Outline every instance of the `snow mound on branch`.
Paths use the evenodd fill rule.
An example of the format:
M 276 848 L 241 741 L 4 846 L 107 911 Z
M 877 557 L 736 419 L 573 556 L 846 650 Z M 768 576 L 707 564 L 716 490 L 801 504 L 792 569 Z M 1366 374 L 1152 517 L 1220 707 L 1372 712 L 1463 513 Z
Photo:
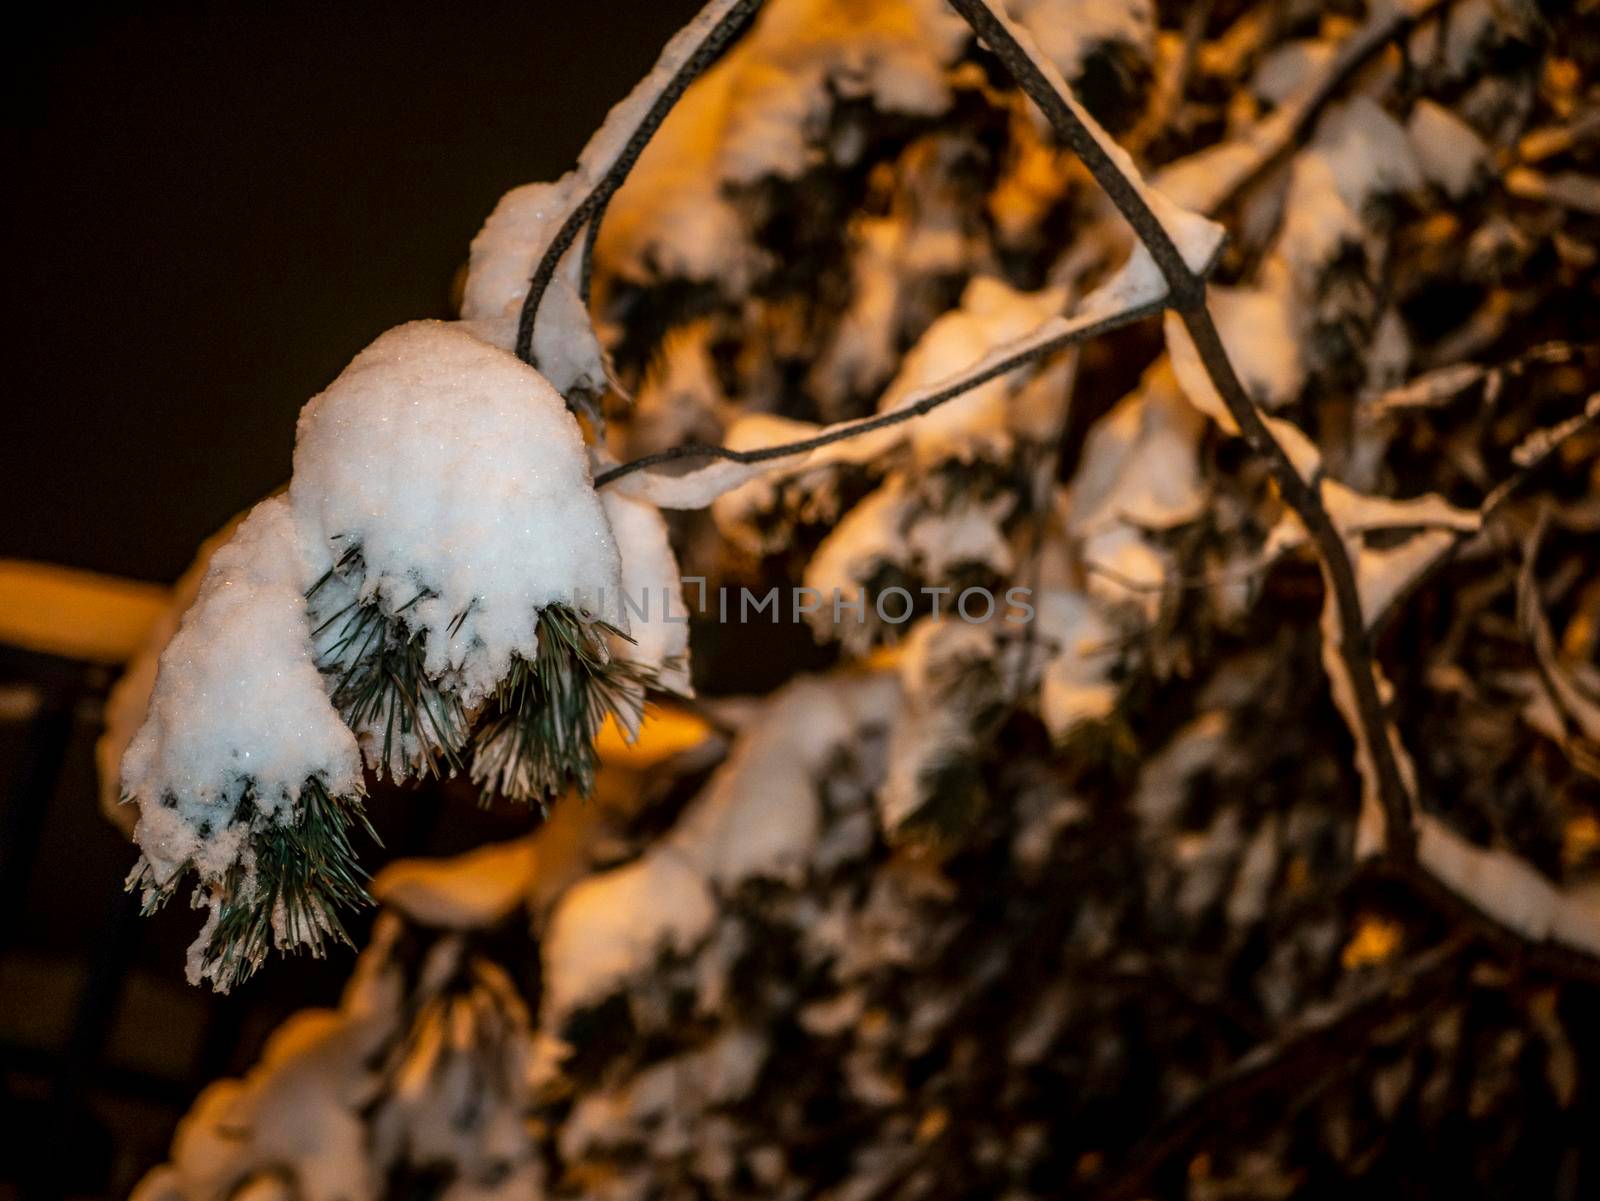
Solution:
M 664 951 L 688 953 L 707 935 L 717 914 L 707 883 L 676 850 L 659 846 L 632 863 L 592 876 L 576 884 L 562 899 L 553 916 L 543 949 L 545 992 L 541 1022 L 548 1029 L 559 1029 L 566 1017 L 578 1009 L 601 1000 Z
M 534 271 L 579 196 L 583 180 L 573 172 L 554 183 L 536 183 L 517 188 L 503 196 L 472 243 L 461 314 L 479 336 L 507 351 L 514 348 L 520 314 Z M 578 287 L 579 254 L 568 252 L 541 299 L 532 344 L 539 370 L 562 396 L 600 396 L 608 386 L 603 354 Z
M 823 817 L 815 782 L 832 754 L 849 739 L 856 723 L 845 691 L 838 685 L 803 678 L 785 688 L 765 709 L 759 722 L 738 743 L 729 759 L 671 834 L 671 844 L 710 881 L 724 891 L 754 877 L 800 883 L 815 851 Z
M 410 923 L 438 929 L 472 930 L 494 926 L 527 898 L 532 891 L 536 860 L 532 840 L 520 839 L 511 842 L 487 845 L 448 859 L 404 859 L 388 864 L 374 880 L 370 890 L 375 899 L 403 914 Z
M 825 603 L 808 617 L 820 637 L 838 637 L 849 649 L 860 650 L 870 643 L 875 624 L 868 624 L 872 598 L 867 596 L 867 584 L 886 568 L 909 569 L 913 553 L 904 534 L 915 513 L 914 499 L 896 472 L 885 483 L 853 507 L 824 539 L 804 570 L 804 585 L 821 595 Z M 854 623 L 843 617 L 846 610 L 860 608 Z
M 600 258 L 630 274 L 736 281 L 751 269 L 753 253 L 737 210 L 723 192 L 724 185 L 748 184 L 769 176 L 795 179 L 813 162 L 816 131 L 827 128 L 827 113 L 842 98 L 868 100 L 882 111 L 931 116 L 943 111 L 950 99 L 944 70 L 965 40 L 965 23 L 936 0 L 880 0 L 876 3 L 806 0 L 801 3 L 766 6 L 748 33 L 687 92 L 643 154 L 600 233 Z
M 1228 287 L 1214 284 L 1208 291 L 1207 304 L 1229 359 L 1252 399 L 1263 408 L 1277 410 L 1296 398 L 1305 383 L 1288 268 L 1276 258 L 1265 265 L 1261 287 Z M 1179 316 L 1170 309 L 1164 316 L 1164 330 L 1174 370 L 1189 400 L 1227 432 L 1237 432 L 1235 423 Z
M 299 1011 L 272 1035 L 256 1068 L 243 1080 L 221 1080 L 209 1087 L 177 1130 L 170 1179 L 148 1178 L 134 1195 L 141 1197 L 226 1195 L 256 1171 L 293 1163 L 300 1194 L 310 1201 L 337 1201 L 341 1198 L 372 1196 L 377 1185 L 366 1147 L 366 1125 L 357 1112 L 354 1094 L 363 1081 L 362 1057 L 375 1051 L 383 1027 L 326 1010 Z
M 1421 189 L 1423 177 L 1404 127 L 1370 97 L 1357 96 L 1329 113 L 1318 130 L 1315 144 L 1331 165 L 1334 185 L 1351 210 L 1362 216 L 1375 199 L 1398 193 L 1414 193 Z
M 977 715 L 995 700 L 995 663 L 1001 657 L 994 627 L 961 621 L 923 619 L 909 633 L 898 668 L 903 702 L 897 708 L 888 741 L 886 775 L 874 799 L 881 829 L 891 837 L 920 814 L 930 800 L 941 769 L 962 761 L 974 761 L 980 756 L 983 740 Z
M 1421 98 L 1414 107 L 1405 129 L 1423 176 L 1453 200 L 1463 199 L 1490 168 L 1492 159 L 1490 150 L 1472 127 L 1448 109 L 1426 98 Z
M 122 790 L 139 802 L 141 815 L 134 834 L 158 885 L 164 885 L 192 862 L 204 880 L 217 880 L 248 851 L 249 819 L 234 820 L 247 792 L 261 815 L 284 818 L 308 778 L 317 777 L 333 795 L 353 795 L 362 789 L 356 741 L 330 703 L 313 657 L 303 593 L 309 578 L 287 501 L 279 496 L 260 503 L 212 557 L 195 602 L 162 655 L 146 719 L 122 760 Z
M 1084 560 L 1094 571 L 1089 591 L 1108 601 L 1137 601 L 1152 608 L 1171 567 L 1170 554 L 1146 537 L 1146 531 L 1163 531 L 1195 519 L 1204 508 L 1206 493 L 1198 456 L 1205 419 L 1183 398 L 1169 360 L 1162 359 L 1148 369 L 1139 386 L 1092 427 L 1085 442 L 1082 463 L 1072 485 L 1068 530 L 1081 541 Z
M 615 542 L 591 480 L 581 431 L 560 396 L 538 372 L 455 325 L 423 320 L 389 330 L 358 356 L 328 389 L 308 403 L 299 420 L 291 496 L 300 536 L 318 571 L 336 565 L 348 552 L 359 552 L 362 596 L 426 635 L 426 670 L 436 678 L 448 674 L 468 707 L 486 695 L 509 668 L 512 655 L 534 656 L 536 613 L 550 603 L 580 604 L 617 590 L 621 571 Z
M 215 551 L 229 540 L 249 511 L 237 514 L 200 546 L 192 563 L 173 586 L 165 612 L 152 624 L 140 649 L 109 694 L 104 709 L 104 731 L 96 743 L 95 754 L 100 786 L 100 808 L 103 815 L 131 838 L 137 814 L 124 805 L 125 792 L 121 780 L 123 755 L 144 724 L 157 677 L 160 656 L 175 635 L 183 616 L 194 603 Z
M 544 1000 L 540 1028 L 555 1035 L 575 1012 L 601 1002 L 650 969 L 662 954 L 690 955 L 707 939 L 718 916 L 717 895 L 727 896 L 749 880 L 801 881 L 816 858 L 823 819 L 819 780 L 863 728 L 887 726 L 899 695 L 895 676 L 882 672 L 796 680 L 761 707 L 723 765 L 672 830 L 637 860 L 583 879 L 560 898 L 552 915 L 543 945 Z
M 1154 5 L 1148 0 L 1120 0 L 1116 3 L 1106 3 L 1102 0 L 1005 0 L 1004 9 L 1031 34 L 1039 48 L 1067 80 L 1076 79 L 1082 71 L 1085 59 L 1100 46 L 1119 43 L 1148 52 L 1154 41 L 1156 32 Z
M 1115 631 L 1093 597 L 1060 588 L 1043 592 L 1037 601 L 1039 636 L 1057 649 L 1045 667 L 1040 680 L 1040 715 L 1052 737 L 1059 742 L 1083 724 L 1107 718 L 1115 708 L 1119 688 L 1109 679 L 1116 664 Z
M 665 522 L 658 508 L 648 502 L 609 488 L 602 496 L 603 508 L 621 555 L 621 613 L 634 641 L 616 640 L 612 649 L 622 658 L 657 672 L 657 687 L 686 696 L 694 695 L 688 671 L 688 613 L 682 594 L 682 581 Z M 613 607 L 608 602 L 602 615 L 611 619 Z

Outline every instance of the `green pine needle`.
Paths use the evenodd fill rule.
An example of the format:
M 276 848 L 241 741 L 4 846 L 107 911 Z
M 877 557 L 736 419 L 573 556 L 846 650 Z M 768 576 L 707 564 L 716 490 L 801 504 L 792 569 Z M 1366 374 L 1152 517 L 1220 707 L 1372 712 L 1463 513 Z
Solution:
M 459 753 L 467 738 L 468 721 L 458 698 L 429 677 L 425 669 L 424 635 L 407 629 L 403 614 L 408 605 L 387 616 L 376 601 L 354 601 L 332 614 L 313 633 L 319 637 L 338 626 L 331 642 L 319 652 L 319 668 L 334 681 L 330 699 L 352 730 L 382 736 L 375 769 L 397 780 L 408 777 L 419 764 L 436 777 L 456 773 L 462 766 Z M 359 566 L 359 554 L 348 551 L 338 567 L 323 577 L 307 594 L 310 600 L 334 575 Z
M 472 777 L 482 785 L 485 804 L 497 795 L 546 805 L 549 799 L 574 786 L 585 795 L 592 791 L 598 757 L 594 742 L 608 715 L 614 715 L 625 730 L 635 730 L 642 713 L 645 691 L 658 679 L 655 671 L 613 656 L 605 639 L 621 633 L 603 621 L 584 619 L 565 605 L 551 604 L 540 613 L 537 634 L 538 648 L 533 662 L 517 657 L 507 678 L 498 687 L 488 716 L 477 731 Z
M 253 872 L 236 865 L 222 882 L 220 912 L 205 953 L 204 968 L 222 991 L 250 977 L 274 946 L 288 950 L 306 946 L 314 957 L 324 956 L 329 940 L 351 946 L 351 940 L 339 916 L 340 909 L 358 909 L 372 903 L 363 883 L 366 877 L 349 838 L 350 825 L 357 824 L 375 841 L 379 841 L 358 798 L 333 797 L 314 777 L 302 789 L 292 822 L 266 821 L 252 832 Z
M 316 958 L 324 956 L 329 940 L 351 946 L 351 940 L 338 914 L 341 909 L 358 909 L 373 903 L 363 884 L 366 874 L 349 839 L 352 824 L 381 844 L 358 797 L 333 796 L 315 776 L 302 787 L 290 822 L 260 813 L 248 788 L 237 805 L 235 821 L 251 822 L 250 845 L 254 864 L 234 863 L 220 882 L 202 885 L 220 908 L 202 959 L 202 971 L 224 992 L 250 977 L 274 946 L 287 951 L 307 947 Z M 143 891 L 142 913 L 147 916 L 159 910 L 176 891 L 192 862 L 158 885 L 149 861 L 142 858 L 126 887 Z

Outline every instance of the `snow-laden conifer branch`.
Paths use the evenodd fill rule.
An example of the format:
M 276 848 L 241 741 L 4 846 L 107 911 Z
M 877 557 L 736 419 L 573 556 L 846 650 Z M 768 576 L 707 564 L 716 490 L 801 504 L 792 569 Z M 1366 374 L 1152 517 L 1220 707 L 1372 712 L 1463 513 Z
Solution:
M 1436 818 L 1419 814 L 1414 777 L 1386 711 L 1360 586 L 1344 533 L 1325 502 L 1316 464 L 1282 439 L 1293 432 L 1280 423 L 1276 433 L 1249 395 L 1231 361 L 1206 302 L 1206 282 L 1173 235 L 1172 214 L 1159 211 L 1166 202 L 1143 186 L 1131 161 L 1093 124 L 1050 62 L 1033 47 L 1030 37 L 987 0 L 951 0 L 1083 161 L 1134 230 L 1167 282 L 1169 303 L 1177 311 L 1207 377 L 1252 450 L 1265 459 L 1283 498 L 1302 524 L 1317 551 L 1331 599 L 1324 616 L 1325 659 L 1338 705 L 1351 725 L 1363 777 L 1370 776 L 1382 808 L 1382 849 L 1389 864 L 1440 910 L 1487 941 L 1531 949 L 1568 972 L 1589 976 L 1600 969 L 1600 909 L 1581 896 L 1558 888 L 1512 854 L 1472 847 Z M 1404 22 L 1359 40 L 1313 96 L 1323 103 L 1375 48 L 1410 26 Z M 1546 460 L 1557 444 L 1592 420 L 1594 404 L 1525 451 L 1526 468 Z M 1412 20 L 1438 6 L 1428 5 L 1410 11 Z M 1488 507 L 1497 507 L 1509 493 L 1492 495 Z
M 658 596 L 679 584 L 665 525 L 647 506 L 603 502 L 592 487 L 588 447 L 561 397 L 537 371 L 458 324 L 415 322 L 382 335 L 301 412 L 289 494 L 262 502 L 215 553 L 194 604 L 160 660 L 145 721 L 122 758 L 122 793 L 141 809 L 133 835 L 143 854 L 130 879 L 151 909 L 169 897 L 191 870 L 198 876 L 196 903 L 211 912 L 190 954 L 190 976 L 225 988 L 249 975 L 273 947 L 321 952 L 344 934 L 337 911 L 366 899 L 348 827 L 362 824 L 362 764 L 395 780 L 471 769 L 487 795 L 542 803 L 555 791 L 593 784 L 596 734 L 609 716 L 636 733 L 647 688 L 689 691 L 681 636 L 642 615 L 633 632 L 590 612 L 624 587 Z

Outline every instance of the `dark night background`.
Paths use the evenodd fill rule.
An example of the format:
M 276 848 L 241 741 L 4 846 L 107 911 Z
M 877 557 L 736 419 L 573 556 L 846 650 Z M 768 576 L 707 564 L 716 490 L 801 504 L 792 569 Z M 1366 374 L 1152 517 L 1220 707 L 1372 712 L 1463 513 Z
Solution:
M 475 231 L 504 190 L 563 172 L 606 112 L 648 68 L 661 44 L 698 7 L 689 0 L 633 0 L 585 5 L 544 3 L 337 5 L 296 1 L 267 6 L 66 6 L 8 42 L 3 174 L 6 379 L 0 554 L 167 582 L 186 568 L 200 539 L 288 478 L 297 410 L 381 330 L 410 318 L 446 315 L 450 286 Z M 195 920 L 181 904 L 146 922 L 119 889 L 132 852 L 97 812 L 91 753 L 106 675 L 32 658 L 1 673 L 3 689 L 26 677 L 30 718 L 0 723 L 0 1139 L 0 1197 L 121 1196 L 163 1154 L 175 1123 L 204 1081 L 247 1068 L 270 1027 L 295 1007 L 333 1000 L 352 958 L 284 964 L 221 1001 L 181 983 L 182 952 Z M 413 796 L 383 807 L 385 854 L 450 851 L 510 831 L 519 819 L 453 808 L 441 823 L 437 801 Z
M 690 0 L 630 0 L 602 3 L 334 4 L 294 1 L 269 5 L 59 6 L 50 25 L 9 41 L 4 172 L 8 460 L 0 481 L 0 553 L 168 582 L 186 567 L 200 538 L 288 478 L 296 412 L 381 330 L 410 318 L 445 315 L 451 279 L 484 217 L 509 187 L 561 174 L 607 111 L 648 68 L 660 46 L 698 6 Z

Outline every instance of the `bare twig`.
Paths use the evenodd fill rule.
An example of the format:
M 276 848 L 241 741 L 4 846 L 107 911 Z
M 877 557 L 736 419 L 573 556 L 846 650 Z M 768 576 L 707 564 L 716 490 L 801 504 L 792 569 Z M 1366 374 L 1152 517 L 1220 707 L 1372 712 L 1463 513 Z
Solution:
M 1508 501 L 1550 461 L 1567 441 L 1600 420 L 1600 393 L 1595 393 L 1587 400 L 1584 411 L 1553 426 L 1537 430 L 1523 439 L 1512 452 L 1512 460 L 1518 469 L 1499 483 L 1485 496 L 1478 509 L 1479 521 L 1477 529 L 1457 531 L 1451 544 L 1426 567 L 1406 588 L 1405 595 L 1415 595 L 1446 568 L 1467 545 L 1486 531 Z M 1379 641 L 1402 606 L 1397 599 L 1372 624 L 1372 640 Z

